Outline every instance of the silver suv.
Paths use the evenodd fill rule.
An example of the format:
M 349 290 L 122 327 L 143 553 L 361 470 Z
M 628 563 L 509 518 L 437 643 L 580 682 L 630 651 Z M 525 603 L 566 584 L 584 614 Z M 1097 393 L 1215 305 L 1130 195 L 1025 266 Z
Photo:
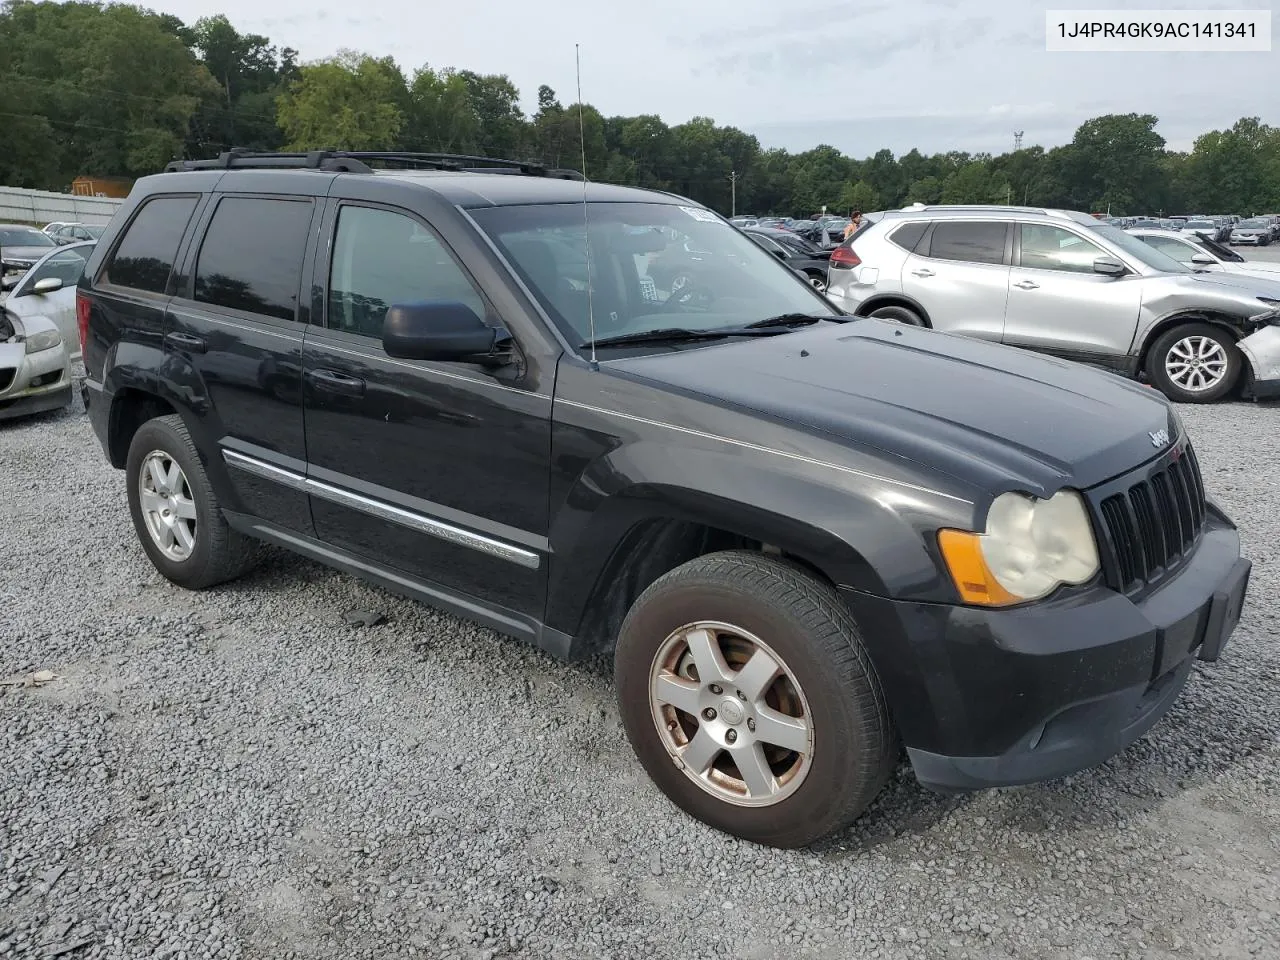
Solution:
M 1174 401 L 1211 403 L 1241 387 L 1248 398 L 1280 396 L 1280 282 L 1241 276 L 1199 274 L 1128 233 L 1080 212 L 1014 207 L 917 206 L 889 213 L 862 229 L 832 252 L 827 295 L 849 314 L 879 317 L 998 342 L 1108 368 L 1132 377 L 1144 377 Z

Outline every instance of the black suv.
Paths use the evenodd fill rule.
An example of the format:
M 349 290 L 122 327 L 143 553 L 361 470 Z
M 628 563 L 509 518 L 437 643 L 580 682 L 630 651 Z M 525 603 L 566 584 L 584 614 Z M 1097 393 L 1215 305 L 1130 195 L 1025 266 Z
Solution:
M 316 154 L 259 156 L 236 152 L 141 179 L 93 254 L 78 294 L 90 418 L 112 465 L 123 470 L 136 533 L 158 571 L 181 586 L 200 590 L 245 573 L 266 540 L 568 657 L 612 652 L 622 720 L 639 758 L 663 792 L 692 815 L 743 838 L 779 846 L 805 845 L 852 821 L 877 795 L 905 747 L 920 782 L 943 791 L 1028 782 L 1075 772 L 1112 756 L 1166 714 L 1197 659 L 1214 660 L 1239 618 L 1249 573 L 1233 523 L 1205 496 L 1196 459 L 1175 409 L 1157 392 L 1091 368 L 881 320 L 849 318 L 720 216 L 682 197 L 590 182 L 531 166 L 426 155 Z M 648 265 L 699 256 L 695 282 L 665 290 Z

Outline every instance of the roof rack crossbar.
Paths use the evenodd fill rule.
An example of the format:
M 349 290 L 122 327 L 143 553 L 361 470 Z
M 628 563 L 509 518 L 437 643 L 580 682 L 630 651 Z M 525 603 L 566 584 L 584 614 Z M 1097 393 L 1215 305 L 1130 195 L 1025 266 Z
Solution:
M 374 173 L 370 162 L 412 169 L 419 168 L 476 173 L 504 173 L 584 181 L 584 176 L 576 170 L 551 168 L 537 162 L 457 154 L 392 151 L 354 151 L 316 150 L 304 152 L 257 152 L 241 148 L 233 148 L 210 160 L 176 160 L 166 165 L 165 172 L 222 169 L 270 169 L 275 168 L 314 169 L 329 172 Z

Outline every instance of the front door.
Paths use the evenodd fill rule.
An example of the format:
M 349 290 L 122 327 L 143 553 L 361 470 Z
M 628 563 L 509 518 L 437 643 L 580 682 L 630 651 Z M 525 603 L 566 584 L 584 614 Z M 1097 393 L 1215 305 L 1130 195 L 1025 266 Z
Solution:
M 1116 277 L 1094 272 L 1094 261 L 1101 257 L 1116 258 L 1073 230 L 1050 224 L 1019 223 L 1020 241 L 1015 240 L 1015 261 L 1011 273 L 1004 332 L 1004 343 L 1083 361 L 1121 366 L 1134 339 L 1142 301 L 1142 276 L 1134 274 Z
M 1009 276 L 1009 240 L 1010 224 L 998 221 L 942 220 L 935 223 L 902 266 L 901 283 L 904 293 L 921 304 L 927 313 L 934 329 L 945 332 L 998 341 L 1002 335 Z
M 471 596 L 533 621 L 542 618 L 547 543 L 551 386 L 522 381 L 519 367 L 495 370 L 463 362 L 408 361 L 387 357 L 381 342 L 383 318 L 392 303 L 429 300 L 461 301 L 494 323 L 496 311 L 428 222 L 403 209 L 345 200 L 333 211 L 329 263 L 316 269 L 328 273 L 324 323 L 309 332 L 303 354 L 308 480 L 317 535 L 327 543 L 458 595 Z

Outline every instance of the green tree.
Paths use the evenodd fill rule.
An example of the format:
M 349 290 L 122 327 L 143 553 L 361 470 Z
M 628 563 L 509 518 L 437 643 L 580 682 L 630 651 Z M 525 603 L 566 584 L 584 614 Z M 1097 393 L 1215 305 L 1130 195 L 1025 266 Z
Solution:
M 526 122 L 519 104 L 519 91 L 506 75 L 481 75 L 468 70 L 461 70 L 458 74 L 466 85 L 479 126 L 479 145 L 483 154 L 488 156 L 518 159 L 526 142 Z
M 9 2 L 0 8 L 0 89 L 6 93 L 0 115 L 4 131 L 4 150 L 0 152 L 0 181 L 12 185 L 61 190 L 80 174 L 132 176 L 153 172 L 183 153 L 184 141 L 197 105 L 215 89 L 212 78 L 176 33 L 173 21 L 132 6 L 91 3 L 43 3 Z
M 854 210 L 869 212 L 879 208 L 881 202 L 878 193 L 866 182 L 861 180 L 846 186 L 842 191 L 835 212 L 844 215 Z
M 379 59 L 353 51 L 343 51 L 333 58 L 302 66 L 299 77 L 278 100 L 278 120 L 290 150 L 307 150 L 328 148 L 354 150 L 387 150 L 396 148 L 404 120 L 403 106 L 410 100 L 405 79 L 391 57 Z
M 1078 128 L 1071 144 L 1073 150 L 1068 174 L 1075 206 L 1098 210 L 1112 209 L 1147 210 L 1160 206 L 1162 191 L 1160 164 L 1166 142 L 1154 129 L 1159 120 L 1153 115 L 1126 114 L 1104 116 L 1087 121 Z
M 283 140 L 276 120 L 274 102 L 290 81 L 297 79 L 296 53 L 287 48 L 281 53 L 265 36 L 239 33 L 223 14 L 200 19 L 189 29 L 180 33 L 195 50 L 217 84 L 218 94 L 203 101 L 193 121 L 187 148 L 196 155 L 236 146 L 259 150 L 277 149 Z
M 476 153 L 480 148 L 480 122 L 472 105 L 468 85 L 456 71 L 449 69 L 435 71 L 425 65 L 415 72 L 409 91 L 410 105 L 402 137 L 403 146 L 407 149 L 426 152 Z

